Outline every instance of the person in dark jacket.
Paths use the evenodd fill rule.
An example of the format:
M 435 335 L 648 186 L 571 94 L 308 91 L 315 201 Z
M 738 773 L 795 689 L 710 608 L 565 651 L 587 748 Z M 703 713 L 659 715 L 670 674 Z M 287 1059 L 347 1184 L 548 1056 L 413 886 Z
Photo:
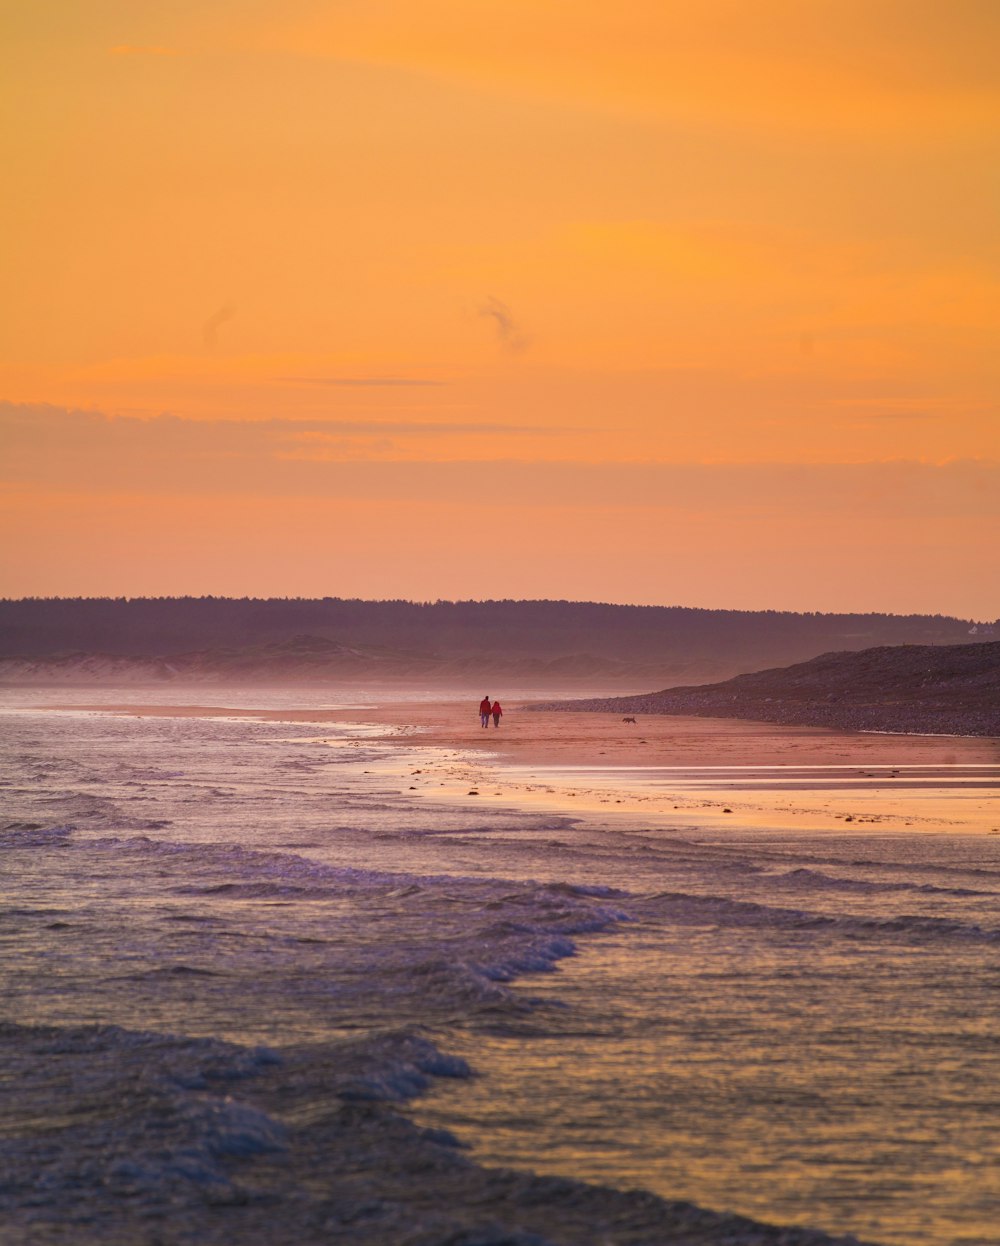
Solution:
M 491 711 L 491 702 L 488 694 L 482 701 L 479 708 L 481 723 L 482 728 L 488 728 Z

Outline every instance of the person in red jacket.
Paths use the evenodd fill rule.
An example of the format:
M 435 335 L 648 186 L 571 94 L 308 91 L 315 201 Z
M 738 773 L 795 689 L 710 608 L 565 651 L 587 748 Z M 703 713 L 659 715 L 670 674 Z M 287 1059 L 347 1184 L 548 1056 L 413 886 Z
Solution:
M 491 711 L 491 702 L 488 694 L 482 701 L 479 708 L 481 723 L 482 728 L 488 728 Z
M 501 707 L 499 701 L 494 701 L 491 710 L 495 727 L 498 727 L 500 718 L 503 712 Z

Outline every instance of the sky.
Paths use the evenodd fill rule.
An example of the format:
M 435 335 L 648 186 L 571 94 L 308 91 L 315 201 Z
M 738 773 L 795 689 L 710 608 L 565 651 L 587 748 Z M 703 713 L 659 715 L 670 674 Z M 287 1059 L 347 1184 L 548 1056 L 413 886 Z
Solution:
M 0 0 L 3 189 L 0 214 L 0 595 L 289 595 L 416 599 L 542 597 L 726 608 L 943 613 L 982 621 L 1000 616 L 1000 11 L 994 0 L 573 0 L 59 0 Z

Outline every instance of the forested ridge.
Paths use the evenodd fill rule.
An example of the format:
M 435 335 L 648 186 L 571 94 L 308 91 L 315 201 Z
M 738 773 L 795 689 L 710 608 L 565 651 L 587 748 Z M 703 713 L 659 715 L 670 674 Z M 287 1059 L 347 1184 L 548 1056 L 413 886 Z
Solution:
M 399 600 L 370 601 L 340 598 L 228 598 L 212 596 L 143 598 L 35 598 L 0 600 L 0 658 L 46 658 L 76 654 L 99 654 L 125 658 L 170 659 L 173 655 L 260 650 L 262 662 L 273 647 L 309 640 L 319 661 L 326 642 L 423 661 L 450 662 L 486 654 L 551 663 L 581 655 L 603 662 L 636 664 L 660 663 L 679 668 L 685 663 L 702 664 L 708 669 L 749 670 L 808 658 L 830 650 L 858 650 L 876 645 L 969 643 L 973 622 L 939 615 L 837 614 L 723 610 L 544 600 L 444 601 L 421 603 Z
M 798 648 L 836 638 L 848 648 L 864 648 L 875 642 L 967 643 L 972 622 L 938 615 L 836 614 L 722 610 L 539 600 L 409 602 L 401 600 L 371 601 L 352 599 L 164 597 L 160 598 L 34 598 L 0 601 L 0 654 L 41 655 L 92 650 L 121 655 L 167 655 L 204 647 L 260 645 L 307 634 L 349 644 L 376 645 L 429 654 L 491 648 L 542 656 L 584 650 L 605 656 L 656 657 L 668 646 L 708 655 L 724 644 L 730 651 Z

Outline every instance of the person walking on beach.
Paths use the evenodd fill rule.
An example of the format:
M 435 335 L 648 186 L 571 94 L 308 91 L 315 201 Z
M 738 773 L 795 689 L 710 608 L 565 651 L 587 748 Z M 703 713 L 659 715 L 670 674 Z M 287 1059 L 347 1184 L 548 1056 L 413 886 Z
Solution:
M 498 728 L 500 719 L 503 712 L 501 707 L 499 701 L 494 701 L 492 705 L 491 711 L 493 718 L 494 726 Z
M 482 701 L 479 708 L 481 723 L 482 728 L 488 728 L 491 711 L 491 702 L 488 694 Z

